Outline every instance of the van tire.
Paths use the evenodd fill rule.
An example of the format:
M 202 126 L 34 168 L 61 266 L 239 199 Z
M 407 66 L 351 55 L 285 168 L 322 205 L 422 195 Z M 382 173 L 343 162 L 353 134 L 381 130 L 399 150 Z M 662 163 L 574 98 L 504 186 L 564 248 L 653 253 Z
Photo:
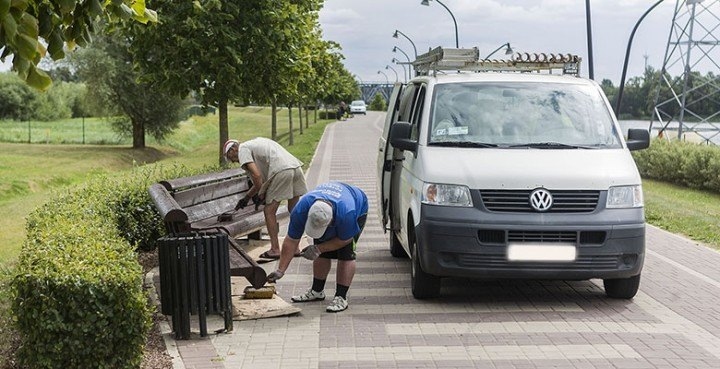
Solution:
M 423 271 L 418 253 L 418 247 L 415 237 L 414 230 L 411 230 L 410 244 L 412 252 L 411 281 L 411 287 L 413 296 L 417 299 L 425 299 L 438 297 L 440 295 L 441 281 L 440 277 L 429 274 Z
M 396 258 L 407 258 L 408 256 L 407 252 L 403 248 L 394 231 L 391 231 L 389 238 L 389 246 L 391 255 Z
M 636 294 L 639 288 L 640 280 L 640 274 L 629 278 L 615 279 L 604 279 L 604 288 L 607 296 L 611 298 L 622 299 L 632 299 Z

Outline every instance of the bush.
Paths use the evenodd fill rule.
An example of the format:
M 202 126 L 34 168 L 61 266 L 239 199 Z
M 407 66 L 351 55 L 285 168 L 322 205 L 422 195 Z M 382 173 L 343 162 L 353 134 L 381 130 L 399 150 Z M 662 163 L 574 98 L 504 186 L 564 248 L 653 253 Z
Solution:
M 337 111 L 326 111 L 322 110 L 318 112 L 318 119 L 324 120 L 325 119 L 338 119 L 337 116 Z
M 17 354 L 21 363 L 27 367 L 38 368 L 119 368 L 138 367 L 141 361 L 146 336 L 151 325 L 151 311 L 142 287 L 142 271 L 135 252 L 136 248 L 153 248 L 155 240 L 164 234 L 161 222 L 147 191 L 150 184 L 165 179 L 195 174 L 181 167 L 167 169 L 155 166 L 136 169 L 126 178 L 98 178 L 81 187 L 57 195 L 46 204 L 29 215 L 27 223 L 27 235 L 11 285 L 13 313 L 22 344 Z
M 633 156 L 636 162 L 642 177 L 660 180 L 692 188 L 708 190 L 720 193 L 720 148 L 713 145 L 704 145 L 680 141 L 671 141 L 654 139 L 648 149 L 633 152 Z

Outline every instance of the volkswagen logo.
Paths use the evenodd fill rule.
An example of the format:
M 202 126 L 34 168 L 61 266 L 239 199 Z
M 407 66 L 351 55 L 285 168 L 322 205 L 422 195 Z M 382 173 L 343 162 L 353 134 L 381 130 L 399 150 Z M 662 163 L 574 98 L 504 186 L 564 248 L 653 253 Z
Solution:
M 552 207 L 553 199 L 551 193 L 545 189 L 541 188 L 533 191 L 530 195 L 530 204 L 532 208 L 539 212 L 543 212 L 548 210 Z

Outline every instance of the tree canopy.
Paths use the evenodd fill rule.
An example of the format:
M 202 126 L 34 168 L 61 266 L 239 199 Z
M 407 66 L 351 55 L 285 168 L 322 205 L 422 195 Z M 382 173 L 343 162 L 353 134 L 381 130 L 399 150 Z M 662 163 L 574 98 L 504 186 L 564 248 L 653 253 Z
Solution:
M 184 96 L 191 91 L 196 91 L 204 104 L 218 106 L 219 115 L 219 132 L 218 157 L 222 143 L 228 139 L 227 104 L 232 101 L 248 101 L 273 104 L 298 102 L 306 96 L 316 97 L 322 88 L 313 82 L 318 78 L 337 82 L 331 75 L 318 73 L 316 68 L 327 49 L 320 39 L 318 12 L 323 5 L 323 0 L 247 0 L 240 3 L 229 0 L 214 0 L 187 2 L 167 0 L 154 0 L 147 3 L 155 10 L 162 21 L 148 27 L 128 26 L 132 39 L 131 51 L 144 79 L 154 81 L 177 94 Z M 340 63 L 331 66 L 344 68 Z
M 65 57 L 65 48 L 73 49 L 76 45 L 85 46 L 90 42 L 97 17 L 103 15 L 112 20 L 132 19 L 144 23 L 157 21 L 156 13 L 145 6 L 146 0 L 0 0 L 0 62 L 12 55 L 12 69 L 31 86 L 43 90 L 50 86 L 51 80 L 47 73 L 36 66 L 47 53 L 54 61 Z

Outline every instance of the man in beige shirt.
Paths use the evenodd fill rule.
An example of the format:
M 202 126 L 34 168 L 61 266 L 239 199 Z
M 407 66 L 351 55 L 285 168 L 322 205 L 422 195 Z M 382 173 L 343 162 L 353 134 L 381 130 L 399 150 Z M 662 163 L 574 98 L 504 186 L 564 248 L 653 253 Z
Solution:
M 280 248 L 278 238 L 279 228 L 276 215 L 277 210 L 281 201 L 287 200 L 288 211 L 291 212 L 301 196 L 307 192 L 307 188 L 301 162 L 275 141 L 265 138 L 259 137 L 240 143 L 236 140 L 228 140 L 223 147 L 225 158 L 230 161 L 239 163 L 244 170 L 249 174 L 253 184 L 244 197 L 238 204 L 238 208 L 244 207 L 256 194 L 265 206 L 264 213 L 266 225 L 271 243 L 271 249 L 261 254 L 262 258 L 278 259 L 280 255 Z

